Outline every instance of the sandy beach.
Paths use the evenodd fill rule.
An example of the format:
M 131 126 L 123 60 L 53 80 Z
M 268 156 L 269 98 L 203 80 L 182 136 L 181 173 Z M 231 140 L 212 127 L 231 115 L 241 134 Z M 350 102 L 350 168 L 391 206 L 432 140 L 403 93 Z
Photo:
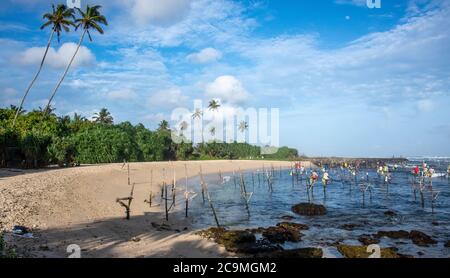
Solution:
M 130 163 L 130 180 L 135 184 L 134 199 L 131 210 L 131 220 L 125 220 L 124 208 L 116 203 L 116 198 L 127 197 L 130 193 L 131 188 L 128 184 L 127 166 L 120 164 L 97 165 L 63 169 L 58 168 L 29 171 L 0 169 L 0 230 L 9 232 L 15 224 L 32 228 L 34 239 L 20 238 L 7 233 L 5 238 L 9 244 L 14 247 L 19 255 L 29 257 L 68 257 L 67 246 L 74 244 L 80 245 L 82 257 L 169 257 L 174 258 L 197 257 L 234 257 L 219 245 L 195 235 L 196 231 L 191 229 L 190 220 L 184 218 L 181 213 L 173 213 L 167 226 L 165 224 L 163 209 L 158 204 L 159 198 L 155 197 L 155 205 L 151 208 L 143 201 L 148 199 L 150 191 L 158 196 L 165 171 L 165 182 L 172 182 L 174 169 L 177 180 L 184 185 L 185 169 L 186 164 L 188 177 L 197 176 L 201 167 L 204 174 L 218 173 L 219 169 L 224 173 L 242 170 L 259 169 L 263 167 L 291 167 L 291 162 L 267 161 L 192 161 L 188 162 Z M 150 187 L 151 172 L 153 171 L 153 181 Z

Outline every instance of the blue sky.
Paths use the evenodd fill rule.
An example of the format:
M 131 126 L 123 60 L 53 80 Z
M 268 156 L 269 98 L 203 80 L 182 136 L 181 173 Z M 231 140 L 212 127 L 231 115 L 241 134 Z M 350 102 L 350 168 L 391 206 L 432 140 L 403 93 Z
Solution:
M 419 155 L 450 156 L 450 7 L 449 0 L 382 0 L 382 9 L 369 9 L 363 0 L 278 1 L 272 0 L 165 0 L 82 0 L 83 5 L 94 2 L 102 5 L 109 22 L 105 35 L 94 34 L 92 43 L 86 40 L 54 104 L 59 114 L 80 113 L 88 117 L 103 107 L 108 107 L 117 121 L 141 122 L 152 129 L 162 119 L 169 119 L 172 110 L 180 106 L 190 108 L 194 99 L 221 98 L 224 106 L 280 108 L 280 144 L 296 147 L 302 153 L 310 155 L 366 156 Z M 4 0 L 0 5 L 0 106 L 16 104 L 38 66 L 50 30 L 39 31 L 42 14 L 50 9 L 51 4 L 66 1 L 22 0 Z M 60 44 L 54 41 L 44 70 L 25 105 L 27 110 L 43 106 L 75 47 L 80 32 L 63 34 Z

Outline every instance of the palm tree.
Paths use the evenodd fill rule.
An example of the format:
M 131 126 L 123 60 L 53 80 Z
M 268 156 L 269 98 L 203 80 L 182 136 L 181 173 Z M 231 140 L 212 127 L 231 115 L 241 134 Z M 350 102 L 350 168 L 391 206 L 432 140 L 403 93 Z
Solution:
M 168 131 L 169 129 L 169 124 L 166 120 L 162 120 L 159 124 L 158 129 L 160 131 Z
M 18 116 L 29 93 L 35 82 L 40 74 L 47 56 L 53 37 L 56 32 L 59 43 L 62 30 L 68 32 L 70 31 L 69 26 L 75 26 L 74 22 L 71 20 L 75 20 L 74 13 L 74 9 L 68 9 L 64 4 L 60 4 L 55 8 L 52 4 L 52 13 L 48 13 L 44 14 L 43 18 L 47 20 L 40 28 L 41 30 L 51 25 L 52 25 L 52 31 L 49 38 L 46 49 L 37 72 L 29 85 L 22 98 L 13 121 L 13 127 L 14 127 Z
M 93 118 L 95 123 L 108 124 L 113 124 L 113 118 L 110 113 L 106 108 L 102 108 L 98 113 L 95 113 Z
M 195 112 L 193 113 L 192 118 L 192 119 L 196 120 L 194 119 L 198 119 L 202 118 L 203 114 L 202 110 L 198 108 L 197 108 Z
M 75 20 L 76 26 L 76 30 L 81 27 L 83 31 L 78 44 L 75 52 L 65 70 L 64 73 L 54 89 L 54 90 L 49 100 L 47 107 L 49 107 L 58 90 L 66 76 L 80 48 L 86 34 L 88 34 L 90 40 L 92 43 L 92 38 L 89 30 L 93 29 L 97 31 L 101 34 L 105 34 L 103 30 L 99 24 L 108 25 L 106 18 L 100 14 L 99 9 L 102 7 L 98 5 L 90 7 L 88 4 L 85 12 L 78 8 L 77 9 L 81 15 L 81 18 Z
M 239 129 L 243 134 L 249 127 L 249 126 L 247 122 L 243 121 L 242 122 L 241 121 L 239 125 Z
M 202 143 L 204 142 L 203 127 L 203 111 L 200 109 L 198 107 L 192 115 L 192 119 L 200 119 L 202 120 L 201 131 L 202 139 Z
M 87 120 L 86 118 L 77 113 L 74 113 L 73 122 L 76 123 L 82 122 L 86 122 Z
M 208 107 L 210 111 L 217 111 L 221 106 L 217 100 L 212 100 L 209 102 L 209 106 Z
M 211 127 L 210 130 L 209 129 L 211 135 L 214 136 L 215 136 L 216 132 L 216 128 L 215 127 Z

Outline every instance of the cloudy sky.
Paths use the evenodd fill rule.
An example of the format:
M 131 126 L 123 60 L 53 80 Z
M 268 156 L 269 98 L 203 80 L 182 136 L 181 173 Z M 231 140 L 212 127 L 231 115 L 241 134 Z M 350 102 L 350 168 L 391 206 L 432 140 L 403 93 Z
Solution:
M 310 155 L 368 156 L 417 155 L 450 156 L 450 0 L 383 0 L 381 9 L 368 9 L 365 0 L 320 0 L 316 1 L 244 0 L 239 1 L 223 0 L 81 0 L 83 5 L 95 3 L 102 5 L 102 11 L 110 22 L 103 35 L 93 33 L 93 42 L 85 41 L 70 73 L 55 100 L 54 106 L 59 114 L 80 113 L 89 117 L 104 106 L 111 111 L 116 121 L 140 122 L 153 129 L 161 119 L 170 119 L 171 111 L 178 106 L 192 109 L 194 99 L 220 98 L 224 106 L 280 108 L 280 144 L 296 147 L 302 153 Z M 1 0 L 0 9 L 0 106 L 16 105 L 39 64 L 50 30 L 40 30 L 43 13 L 51 10 L 51 3 L 63 3 L 67 1 L 25 0 Z M 80 32 L 64 33 L 60 43 L 54 40 L 43 72 L 25 105 L 28 110 L 44 105 L 76 46 Z

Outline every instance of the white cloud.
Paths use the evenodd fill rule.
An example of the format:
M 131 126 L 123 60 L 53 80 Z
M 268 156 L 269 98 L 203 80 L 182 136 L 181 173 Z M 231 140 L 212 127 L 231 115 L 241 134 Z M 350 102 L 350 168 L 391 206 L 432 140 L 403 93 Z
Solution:
M 222 53 L 219 51 L 213 48 L 205 48 L 199 52 L 188 55 L 188 60 L 194 63 L 199 64 L 205 64 L 214 62 L 222 58 Z
M 117 90 L 111 91 L 106 94 L 106 97 L 110 100 L 120 100 L 127 101 L 135 99 L 137 96 L 136 92 L 130 89 L 121 89 Z
M 249 98 L 249 94 L 242 84 L 237 78 L 233 76 L 226 75 L 219 77 L 213 82 L 206 85 L 205 92 L 207 97 L 216 98 L 220 99 L 224 102 L 233 103 L 241 103 Z
M 189 99 L 181 92 L 181 90 L 177 88 L 171 88 L 163 90 L 162 90 L 152 94 L 150 98 L 148 100 L 148 106 L 153 109 L 161 108 L 164 109 L 168 109 L 173 108 L 179 106 L 181 107 L 185 105 L 184 102 L 185 102 Z
M 191 1 L 189 0 L 130 0 L 123 0 L 122 3 L 128 6 L 132 15 L 140 24 L 144 24 L 148 23 L 160 25 L 170 25 L 179 21 L 184 18 L 190 9 Z
M 57 51 L 52 47 L 49 49 L 46 60 L 46 64 L 47 64 L 53 68 L 65 68 L 69 62 L 76 50 L 78 44 L 72 43 L 64 43 Z M 45 47 L 33 47 L 26 50 L 19 54 L 18 60 L 20 64 L 27 65 L 38 65 L 41 61 L 46 49 Z M 79 51 L 72 65 L 73 68 L 86 65 L 92 63 L 95 59 L 94 55 L 86 46 L 81 46 Z

